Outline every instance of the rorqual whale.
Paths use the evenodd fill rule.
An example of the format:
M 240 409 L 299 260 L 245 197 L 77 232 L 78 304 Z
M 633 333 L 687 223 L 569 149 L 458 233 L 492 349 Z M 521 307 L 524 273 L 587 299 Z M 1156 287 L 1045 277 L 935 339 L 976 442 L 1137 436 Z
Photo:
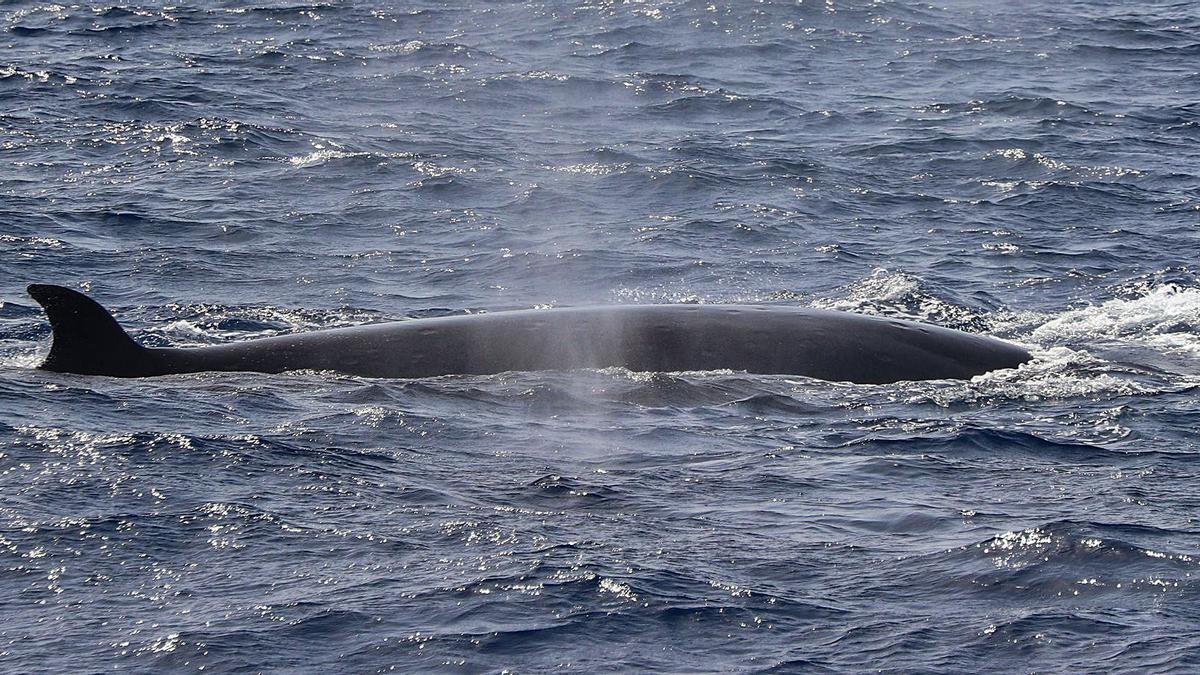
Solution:
M 876 384 L 913 380 L 966 379 L 997 369 L 1014 368 L 1032 358 L 1027 350 L 1002 340 L 916 322 L 826 310 L 769 306 L 676 304 L 672 305 L 621 305 L 510 311 L 406 320 L 322 330 L 194 348 L 146 348 L 131 338 L 106 309 L 85 295 L 62 286 L 34 284 L 27 291 L 46 310 L 53 332 L 53 344 L 41 368 L 56 372 L 124 377 L 138 377 L 210 371 L 244 371 L 274 373 L 296 370 L 324 370 L 364 377 L 417 378 L 444 375 L 621 367 L 634 371 L 682 371 L 731 370 L 762 374 L 791 374 L 831 381 Z

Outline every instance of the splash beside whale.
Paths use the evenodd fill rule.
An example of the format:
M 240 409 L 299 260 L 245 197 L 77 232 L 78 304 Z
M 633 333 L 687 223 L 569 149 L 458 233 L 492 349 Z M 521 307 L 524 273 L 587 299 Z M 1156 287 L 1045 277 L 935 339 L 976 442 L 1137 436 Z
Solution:
M 53 345 L 41 369 L 74 374 L 139 377 L 210 371 L 244 371 L 274 373 L 296 370 L 324 370 L 364 377 L 413 378 L 460 374 L 623 367 L 633 371 L 681 371 L 730 370 L 764 374 L 789 374 L 834 381 L 875 384 L 912 380 L 967 379 L 993 370 L 1016 367 L 1032 358 L 1027 350 L 1005 341 L 921 323 L 824 310 L 767 306 L 715 305 L 625 305 L 513 311 L 399 321 L 317 331 L 196 348 L 146 348 L 134 341 L 102 306 L 81 293 L 61 286 L 37 284 L 28 287 L 29 294 L 45 308 L 53 330 Z

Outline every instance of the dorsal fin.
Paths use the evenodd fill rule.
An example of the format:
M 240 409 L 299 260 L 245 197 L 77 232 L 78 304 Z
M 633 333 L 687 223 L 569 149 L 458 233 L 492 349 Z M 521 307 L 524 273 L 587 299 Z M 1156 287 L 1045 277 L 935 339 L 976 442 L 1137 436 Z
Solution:
M 36 284 L 28 286 L 27 291 L 45 309 L 53 330 L 53 340 L 51 351 L 40 368 L 57 372 L 128 377 L 152 374 L 148 350 L 137 343 L 126 333 L 106 309 L 82 293 L 57 285 Z

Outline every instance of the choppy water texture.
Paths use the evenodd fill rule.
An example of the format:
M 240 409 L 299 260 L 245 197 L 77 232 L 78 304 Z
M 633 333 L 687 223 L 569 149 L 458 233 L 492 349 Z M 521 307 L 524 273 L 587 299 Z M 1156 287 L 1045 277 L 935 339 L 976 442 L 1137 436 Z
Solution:
M 708 2 L 224 2 L 171 5 L 4 3 L 0 78 L 0 670 L 74 671 L 686 670 L 1137 670 L 1193 672 L 1200 667 L 1200 484 L 1197 480 L 1200 364 L 1200 6 L 1190 2 Z M 192 345 L 388 319 L 521 307 L 640 302 L 776 303 L 908 316 L 1032 345 L 1036 362 L 969 381 L 863 386 L 733 373 L 523 373 L 417 381 L 360 379 L 324 374 L 205 374 L 132 381 L 57 375 L 34 370 L 50 330 L 23 286 L 51 281 L 91 290 L 146 344 Z

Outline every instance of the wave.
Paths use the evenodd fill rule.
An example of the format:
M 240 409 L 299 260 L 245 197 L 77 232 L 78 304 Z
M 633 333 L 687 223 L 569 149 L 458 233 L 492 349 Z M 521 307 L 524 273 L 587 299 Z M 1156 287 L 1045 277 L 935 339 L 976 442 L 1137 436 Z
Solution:
M 874 433 L 849 441 L 843 447 L 866 445 L 874 449 L 899 452 L 909 447 L 923 451 L 937 451 L 949 456 L 978 454 L 990 458 L 1015 454 L 1030 454 L 1040 458 L 1057 458 L 1074 462 L 1095 461 L 1116 455 L 1125 456 L 1158 455 L 1157 451 L 1112 447 L 1091 443 L 1045 438 L 1031 432 L 969 427 L 945 432 L 936 436 L 897 430 L 893 432 Z
M 375 311 L 350 309 L 330 310 L 301 308 L 297 309 L 268 306 L 238 306 L 202 303 L 198 304 L 184 304 L 174 303 L 153 311 L 144 319 L 134 313 L 134 320 L 144 320 L 151 324 L 138 335 L 153 341 L 170 343 L 174 346 L 197 346 L 233 340 L 266 337 L 283 334 L 366 324 L 380 321 L 383 317 Z
M 1099 114 L 1083 105 L 1052 97 L 1016 94 L 1009 94 L 1001 97 L 952 102 L 931 103 L 918 108 L 918 112 L 957 115 L 995 114 L 1033 117 L 1039 119 L 1078 116 L 1090 117 Z
M 1154 597 L 1172 589 L 1188 590 L 1194 585 L 1192 578 L 1200 564 L 1200 556 L 1157 547 L 1190 533 L 1136 524 L 1062 520 L 1030 528 L 1004 532 L 979 543 L 930 556 L 928 560 L 938 559 L 937 566 L 952 571 L 943 583 L 962 592 L 1010 595 L 1026 602 L 1066 595 L 1084 600 L 1116 595 L 1128 597 L 1148 594 Z
M 427 42 L 416 38 L 395 43 L 381 44 L 374 44 L 369 47 L 370 51 L 382 56 L 403 58 L 418 63 L 433 65 L 442 64 L 447 61 L 454 62 L 467 62 L 471 63 L 487 61 L 501 63 L 507 62 L 501 55 L 490 52 L 477 46 L 455 42 Z
M 880 315 L 911 318 L 971 332 L 986 332 L 992 319 L 987 313 L 964 302 L 945 297 L 946 293 L 933 287 L 915 275 L 903 272 L 893 272 L 885 268 L 875 268 L 869 276 L 845 287 L 835 296 L 814 299 L 813 307 Z
M 697 94 L 675 98 L 663 103 L 654 103 L 642 106 L 639 113 L 645 114 L 669 116 L 673 119 L 724 118 L 735 117 L 743 122 L 755 119 L 774 119 L 780 116 L 789 116 L 803 111 L 796 109 L 794 105 L 782 99 L 773 97 L 741 95 L 721 88 Z
M 1072 51 L 1085 58 L 1095 58 L 1103 61 L 1139 58 L 1146 59 L 1168 57 L 1182 57 L 1187 58 L 1200 56 L 1200 42 L 1191 42 L 1186 44 L 1149 46 L 1139 46 L 1100 44 L 1077 44 L 1072 46 Z
M 630 501 L 624 490 L 610 486 L 586 481 L 579 478 L 554 474 L 548 474 L 528 484 L 522 489 L 510 491 L 510 498 L 516 503 L 539 508 L 567 509 L 582 508 L 597 508 L 618 510 L 629 505 Z

